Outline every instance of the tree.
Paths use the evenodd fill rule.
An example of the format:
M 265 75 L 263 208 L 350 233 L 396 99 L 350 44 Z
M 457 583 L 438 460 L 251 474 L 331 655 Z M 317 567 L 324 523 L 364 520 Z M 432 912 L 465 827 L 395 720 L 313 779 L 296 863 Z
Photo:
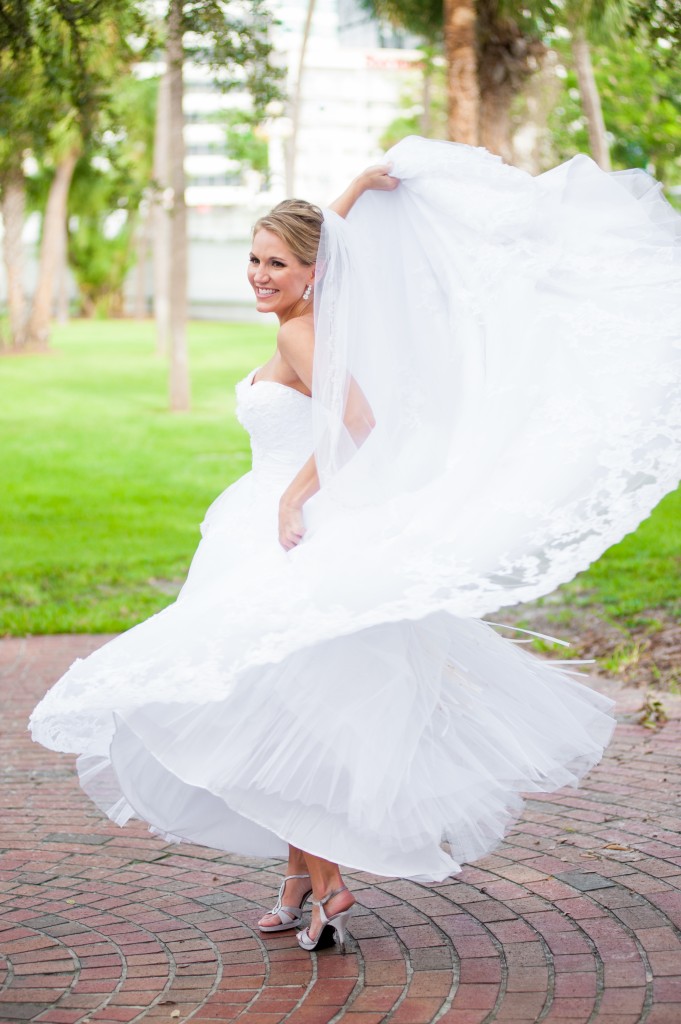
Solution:
M 637 40 L 639 48 L 646 43 L 654 65 L 671 64 L 672 58 L 678 67 L 678 54 L 681 41 L 681 9 L 675 0 L 567 0 L 564 9 L 564 18 L 571 33 L 574 62 L 592 156 L 603 169 L 611 170 L 610 153 L 601 100 L 591 54 L 592 46 L 620 43 L 624 44 L 627 35 Z M 626 89 L 627 72 L 624 68 L 620 85 Z M 667 47 L 658 47 L 660 41 L 666 43 Z
M 269 31 L 272 20 L 264 0 L 251 0 L 248 6 L 234 10 L 220 0 L 169 0 L 166 22 L 166 44 L 168 83 L 169 214 L 168 333 L 170 353 L 170 406 L 173 411 L 184 411 L 190 407 L 190 392 L 186 330 L 187 308 L 187 224 L 184 191 L 184 120 L 182 106 L 183 91 L 182 76 L 184 60 L 194 60 L 211 67 L 215 83 L 224 91 L 244 88 L 251 96 L 254 117 L 262 117 L 269 103 L 282 95 L 278 84 L 284 73 L 271 63 L 272 45 L 269 39 Z
M 564 0 L 559 4 L 552 0 L 529 0 L 521 8 L 504 0 L 425 0 L 362 0 L 363 4 L 376 15 L 400 24 L 432 41 L 443 41 L 450 70 L 450 138 L 462 141 L 478 140 L 490 150 L 510 159 L 511 106 L 530 76 L 540 69 L 547 50 L 545 39 L 557 25 L 568 28 L 572 42 L 572 57 L 582 97 L 592 155 L 606 169 L 610 167 L 606 132 L 591 56 L 592 45 L 623 37 L 635 27 L 646 30 L 651 39 L 663 41 L 670 59 L 678 59 L 678 49 L 681 44 L 681 11 L 677 0 Z M 472 51 L 475 55 L 478 96 L 477 135 L 472 124 L 476 107 L 475 89 L 471 84 Z
M 448 135 L 451 140 L 477 144 L 480 100 L 477 72 L 476 31 L 476 10 L 474 0 L 380 0 L 362 0 L 363 6 L 377 17 L 398 25 L 422 37 L 429 43 L 443 44 L 447 63 Z
M 629 10 L 628 33 L 631 38 L 644 43 L 653 65 L 669 69 L 678 68 L 678 60 L 681 49 L 681 4 L 676 0 L 633 0 Z
M 364 6 L 375 14 L 420 35 L 432 45 L 443 46 L 448 66 L 448 137 L 452 140 L 482 145 L 510 159 L 510 110 L 513 99 L 522 88 L 527 77 L 539 68 L 545 48 L 540 38 L 546 25 L 526 8 L 519 9 L 498 0 L 441 0 L 362 0 Z
M 154 308 L 157 354 L 168 357 L 170 350 L 169 290 L 170 284 L 170 231 L 169 212 L 165 204 L 170 190 L 169 177 L 170 143 L 169 138 L 169 79 L 167 69 L 159 81 L 155 125 L 153 156 L 152 228 L 153 240 Z M 168 63 L 166 55 L 166 68 Z
M 23 165 L 25 152 L 33 141 L 32 126 L 47 127 L 39 121 L 42 104 L 36 102 L 36 91 L 32 84 L 34 65 L 33 57 L 29 54 L 19 69 L 10 50 L 5 49 L 0 52 L 0 187 L 4 233 L 3 254 L 7 280 L 10 345 L 18 349 L 24 346 L 26 311 L 26 301 L 24 293 L 24 267 L 22 237 L 26 205 L 26 191 Z
M 79 138 L 74 134 L 65 141 L 62 149 L 57 151 L 57 158 L 43 218 L 37 282 L 25 331 L 25 347 L 44 351 L 48 346 L 53 299 L 63 243 L 63 236 L 69 189 L 80 151 L 81 143 Z
M 587 123 L 592 156 L 602 169 L 612 170 L 601 103 L 594 74 L 590 47 L 585 28 L 581 26 L 575 29 L 572 46 L 574 57 L 575 67 Z
M 524 89 L 529 78 L 541 68 L 547 49 L 542 37 L 545 23 L 539 16 L 533 16 L 528 9 L 516 10 L 511 14 L 502 0 L 476 0 L 477 22 L 478 77 L 480 93 L 479 122 L 479 143 L 510 162 L 512 158 L 511 130 L 512 126 L 511 110 L 514 100 Z
M 649 171 L 668 186 L 681 186 L 681 68 L 676 61 L 660 60 L 659 46 L 644 32 L 638 32 L 633 37 L 620 39 L 617 43 L 603 43 L 594 48 L 596 82 L 600 95 L 611 141 L 610 148 L 615 168 L 640 167 Z M 552 114 L 549 125 L 555 156 L 564 159 L 588 147 L 589 139 L 580 90 L 574 70 L 570 70 L 564 84 L 564 91 Z M 556 45 L 564 60 L 567 56 L 565 44 L 557 41 Z
M 287 195 L 291 196 L 295 194 L 295 174 L 302 91 L 302 82 L 304 74 L 306 53 L 310 35 L 315 6 L 315 0 L 307 0 L 306 16 L 301 41 L 296 78 L 293 93 L 290 104 L 291 132 L 287 141 L 286 154 L 286 189 Z
M 24 265 L 22 239 L 26 201 L 23 171 L 19 160 L 5 166 L 0 182 L 2 196 L 1 209 L 4 228 L 4 259 L 6 273 L 9 326 L 12 347 L 22 348 L 24 344 L 25 312 L 26 305 L 23 285 Z
M 566 0 L 562 12 L 562 18 L 571 35 L 573 60 L 587 124 L 591 153 L 595 161 L 605 170 L 612 169 L 600 95 L 596 82 L 591 52 L 593 42 L 624 37 L 631 7 L 629 0 Z
M 133 0 L 105 0 L 77 5 L 68 0 L 28 0 L 21 4 L 0 0 L 0 120 L 5 130 L 0 149 L 0 188 L 13 199 L 6 206 L 11 218 L 21 207 L 18 194 L 24 186 L 23 163 L 26 152 L 54 168 L 43 219 L 38 282 L 25 326 L 17 321 L 21 305 L 17 291 L 13 298 L 13 347 L 45 348 L 48 342 L 54 285 L 62 249 L 68 191 L 77 160 L 113 90 L 117 77 L 133 56 L 127 40 L 129 32 L 142 24 Z M 10 231 L 11 244 L 5 247 L 5 260 L 14 285 L 21 280 L 20 247 L 16 245 L 17 233 L 15 224 Z
M 158 82 L 157 78 L 140 80 L 132 76 L 122 82 L 97 132 L 78 162 L 69 195 L 68 212 L 68 257 L 79 288 L 82 311 L 88 316 L 96 312 L 116 315 L 122 310 L 124 280 L 136 257 L 135 246 L 141 208 L 145 207 L 151 173 L 151 159 L 154 128 L 154 112 Z
M 168 67 L 169 163 L 169 181 L 172 192 L 169 239 L 170 246 L 168 319 L 170 350 L 170 406 L 173 411 L 187 411 L 190 406 L 190 387 L 186 333 L 187 301 L 188 250 L 184 163 L 185 157 L 182 71 L 184 58 L 183 43 L 183 0 L 170 0 L 168 16 L 167 58 Z
M 480 94 L 477 70 L 476 35 L 476 13 L 474 0 L 444 0 L 444 46 L 448 72 L 448 134 L 450 139 L 477 146 L 479 135 Z
M 26 42 L 26 8 L 21 7 L 22 19 L 8 22 L 6 17 L 0 18 L 2 28 L 9 31 L 9 37 L 0 31 L 0 153 L 0 186 L 4 232 L 3 254 L 7 278 L 10 345 L 15 350 L 25 348 L 27 305 L 24 289 L 24 264 L 22 240 L 26 206 L 25 156 L 29 151 L 46 145 L 49 132 L 49 121 L 54 114 L 43 87 L 40 64 L 35 51 Z

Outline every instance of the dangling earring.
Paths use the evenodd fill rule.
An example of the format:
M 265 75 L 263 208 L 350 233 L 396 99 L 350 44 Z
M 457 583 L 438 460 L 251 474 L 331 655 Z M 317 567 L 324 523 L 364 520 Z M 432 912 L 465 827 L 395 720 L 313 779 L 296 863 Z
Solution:
M 312 293 L 312 288 L 311 284 L 308 284 L 305 289 L 302 296 L 304 301 L 308 301 Z

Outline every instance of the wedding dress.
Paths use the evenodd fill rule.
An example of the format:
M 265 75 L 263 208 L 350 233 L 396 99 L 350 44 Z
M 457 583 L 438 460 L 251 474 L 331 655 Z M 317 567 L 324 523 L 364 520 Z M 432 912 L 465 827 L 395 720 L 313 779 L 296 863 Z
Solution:
M 30 721 L 34 738 L 52 749 L 76 752 L 82 786 L 119 825 L 136 815 L 163 835 L 244 854 L 285 857 L 287 842 L 328 859 L 379 874 L 440 880 L 494 848 L 521 807 L 521 793 L 546 792 L 577 781 L 601 756 L 613 729 L 611 702 L 556 664 L 537 659 L 479 617 L 496 609 L 552 590 L 634 527 L 681 476 L 680 219 L 642 171 L 607 176 L 583 157 L 534 179 L 471 147 L 408 139 L 389 154 L 402 185 L 393 193 L 364 195 L 345 222 L 331 213 L 325 218 L 315 291 L 316 337 L 313 397 L 250 374 L 237 387 L 237 415 L 251 436 L 253 467 L 209 508 L 186 583 L 176 603 L 74 664 L 36 708 Z M 279 496 L 314 449 L 323 487 L 305 506 L 306 539 L 288 554 L 277 542 Z M 359 383 L 376 416 L 376 429 L 357 451 L 342 421 L 349 380 Z

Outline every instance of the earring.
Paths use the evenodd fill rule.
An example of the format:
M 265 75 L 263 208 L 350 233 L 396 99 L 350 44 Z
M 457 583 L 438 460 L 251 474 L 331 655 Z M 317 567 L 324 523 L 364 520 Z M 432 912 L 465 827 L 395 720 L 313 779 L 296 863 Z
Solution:
M 308 284 L 305 289 L 302 296 L 303 300 L 308 301 L 312 293 L 312 288 L 311 284 Z

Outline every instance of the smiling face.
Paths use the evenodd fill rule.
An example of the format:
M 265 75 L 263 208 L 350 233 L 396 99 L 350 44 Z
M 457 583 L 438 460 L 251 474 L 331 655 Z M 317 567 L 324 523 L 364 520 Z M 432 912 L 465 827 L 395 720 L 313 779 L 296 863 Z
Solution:
M 276 233 L 261 227 L 254 235 L 249 261 L 248 277 L 256 297 L 256 307 L 259 312 L 274 312 L 281 322 L 288 319 L 297 303 L 302 313 L 309 300 L 303 300 L 303 294 L 308 284 L 312 284 L 314 277 L 314 267 L 303 264 Z

